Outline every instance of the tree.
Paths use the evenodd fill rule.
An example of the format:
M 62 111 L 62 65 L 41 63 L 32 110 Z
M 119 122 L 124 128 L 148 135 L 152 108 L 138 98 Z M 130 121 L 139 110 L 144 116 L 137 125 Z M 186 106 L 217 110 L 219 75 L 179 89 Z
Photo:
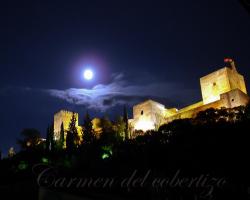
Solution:
M 187 132 L 191 130 L 193 126 L 193 120 L 191 119 L 185 118 L 187 119 L 177 119 L 167 124 L 164 124 L 160 126 L 158 132 L 162 133 L 168 136 L 172 136 L 173 134 L 183 132 Z M 186 131 L 183 131 L 184 130 Z
M 34 129 L 24 129 L 20 134 L 22 138 L 20 140 L 19 138 L 17 142 L 23 150 L 31 149 L 35 147 L 41 143 L 41 141 L 40 132 L 38 130 Z
M 99 139 L 102 132 L 101 119 L 99 118 L 94 118 L 92 121 L 92 123 L 93 127 L 92 125 L 93 130 L 94 138 Z
M 93 125 L 88 112 L 87 112 L 84 119 L 83 136 L 82 134 L 83 143 L 86 144 L 92 143 L 94 140 L 94 135 L 92 125 L 93 127 Z
M 50 146 L 50 126 L 47 127 L 46 136 L 46 151 L 50 151 L 51 147 Z
M 116 141 L 116 136 L 114 131 L 112 122 L 107 118 L 109 117 L 105 117 L 101 118 L 101 124 L 102 132 L 100 136 L 100 140 L 104 143 L 107 144 L 114 143 L 112 142 Z
M 62 149 L 64 148 L 65 139 L 64 136 L 65 132 L 64 129 L 64 125 L 62 121 L 61 126 L 60 133 L 59 144 L 59 148 Z
M 126 137 L 126 124 L 123 117 L 119 116 L 116 121 L 115 124 L 115 128 L 116 136 L 119 140 L 119 138 L 124 139 L 128 139 L 128 137 Z
M 213 108 L 210 108 L 204 111 L 199 112 L 196 117 L 196 121 L 197 120 L 201 123 L 213 123 L 217 121 L 218 117 L 218 110 Z
M 241 3 L 244 8 L 245 10 L 246 8 L 246 10 L 250 15 L 250 11 L 249 0 L 240 0 L 239 2 Z
M 75 148 L 74 139 L 73 133 L 69 131 L 68 130 L 66 137 L 66 150 L 70 153 L 72 153 Z
M 250 103 L 248 103 L 245 109 L 245 118 L 248 122 L 250 119 Z
M 80 142 L 80 138 L 78 134 L 78 132 L 76 126 L 76 120 L 77 122 L 76 117 L 74 112 L 72 115 L 71 121 L 69 125 L 69 131 L 67 132 L 66 141 L 66 149 L 70 152 L 71 152 L 78 146 Z
M 54 151 L 55 149 L 55 145 L 54 132 L 54 127 L 53 123 L 50 127 L 50 130 L 51 134 L 50 132 L 51 138 L 50 136 L 51 144 L 51 151 Z
M 236 107 L 232 109 L 229 110 L 229 112 L 233 113 L 233 119 L 231 120 L 236 121 L 243 121 L 245 117 L 246 109 L 246 107 L 244 106 L 240 106 Z
M 11 158 L 16 154 L 14 149 L 15 148 L 11 147 L 8 152 L 8 157 Z
M 101 118 L 101 123 L 102 133 L 112 133 L 113 131 L 113 127 L 112 122 L 107 118 L 109 117 L 104 116 L 106 117 Z
M 130 137 L 129 136 L 129 130 L 128 119 L 128 115 L 126 106 L 124 106 L 123 115 L 123 120 L 125 124 L 124 130 L 125 134 L 125 138 L 127 141 Z
M 46 150 L 49 151 L 54 151 L 55 147 L 54 134 L 54 128 L 53 124 L 51 125 L 49 125 L 47 129 L 46 142 Z

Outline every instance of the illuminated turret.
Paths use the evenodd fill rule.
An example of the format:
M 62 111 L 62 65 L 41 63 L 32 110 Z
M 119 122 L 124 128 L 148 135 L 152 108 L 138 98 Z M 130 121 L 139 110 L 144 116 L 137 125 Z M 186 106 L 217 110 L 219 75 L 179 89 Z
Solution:
M 242 75 L 237 72 L 234 61 L 232 59 L 228 58 L 224 60 L 226 63 L 230 63 L 230 65 L 228 68 L 227 66 L 209 74 L 201 78 L 200 79 L 200 83 L 203 100 L 203 103 L 206 104 L 213 102 L 214 102 L 220 99 L 220 95 L 227 92 L 231 91 L 235 89 L 238 89 L 244 93 L 247 94 L 244 78 Z

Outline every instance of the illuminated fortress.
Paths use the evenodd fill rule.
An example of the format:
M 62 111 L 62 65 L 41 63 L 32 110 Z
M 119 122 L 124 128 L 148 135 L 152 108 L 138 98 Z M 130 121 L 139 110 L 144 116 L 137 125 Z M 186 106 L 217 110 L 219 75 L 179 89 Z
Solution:
M 249 98 L 247 94 L 244 78 L 241 74 L 239 74 L 232 59 L 225 59 L 225 62 L 229 64 L 229 66 L 224 67 L 201 78 L 200 77 L 200 82 L 202 97 L 202 101 L 196 103 L 183 108 L 178 110 L 177 108 L 165 108 L 165 106 L 159 103 L 152 100 L 148 100 L 144 102 L 138 104 L 133 107 L 133 119 L 129 119 L 130 126 L 132 126 L 134 130 L 141 130 L 145 131 L 158 129 L 159 126 L 165 123 L 168 123 L 176 119 L 190 118 L 194 118 L 198 112 L 203 111 L 209 108 L 216 108 L 216 109 L 224 107 L 227 108 L 231 108 L 243 105 L 244 106 L 249 102 Z
M 133 106 L 133 119 L 129 119 L 129 123 L 130 131 L 140 130 L 144 131 L 151 130 L 156 130 L 163 124 L 168 123 L 176 119 L 193 118 L 201 111 L 203 111 L 209 108 L 214 108 L 218 109 L 223 107 L 226 108 L 231 108 L 247 104 L 249 102 L 249 98 L 247 94 L 244 78 L 237 70 L 232 59 L 227 59 L 226 61 L 229 65 L 205 76 L 200 78 L 200 82 L 202 97 L 202 101 L 196 103 L 180 109 L 174 108 L 167 108 L 163 105 L 153 100 L 148 100 Z M 66 139 L 66 134 L 69 129 L 69 125 L 73 114 L 73 112 L 62 110 L 54 115 L 54 125 L 55 139 L 58 140 L 60 136 L 61 127 L 63 124 L 63 127 Z M 99 117 L 92 120 L 94 132 L 99 136 L 102 130 L 98 125 L 100 121 Z M 76 122 L 76 126 L 79 134 L 81 135 L 82 127 L 78 125 L 78 114 L 75 112 Z

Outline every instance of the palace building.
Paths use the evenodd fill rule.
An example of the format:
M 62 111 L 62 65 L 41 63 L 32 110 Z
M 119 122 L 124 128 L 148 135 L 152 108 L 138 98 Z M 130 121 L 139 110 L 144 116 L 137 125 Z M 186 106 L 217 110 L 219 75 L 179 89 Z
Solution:
M 248 104 L 249 100 L 247 93 L 244 77 L 237 71 L 234 61 L 231 59 L 225 59 L 225 62 L 230 66 L 227 66 L 209 74 L 200 78 L 200 84 L 202 97 L 201 101 L 183 108 L 182 109 L 172 108 L 167 108 L 163 105 L 159 103 L 152 100 L 148 100 L 133 106 L 133 119 L 129 119 L 130 126 L 135 130 L 140 130 L 145 131 L 158 129 L 159 126 L 165 123 L 168 123 L 176 119 L 190 118 L 194 118 L 201 111 L 203 111 L 209 108 L 213 108 L 218 109 L 223 107 L 226 108 L 231 108 Z

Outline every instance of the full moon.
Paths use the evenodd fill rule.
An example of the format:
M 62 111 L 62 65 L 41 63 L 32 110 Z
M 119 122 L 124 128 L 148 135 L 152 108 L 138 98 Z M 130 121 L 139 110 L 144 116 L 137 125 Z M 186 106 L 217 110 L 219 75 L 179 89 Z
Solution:
M 84 79 L 89 80 L 91 80 L 93 77 L 93 71 L 89 69 L 87 69 L 85 70 L 83 76 L 84 74 Z

